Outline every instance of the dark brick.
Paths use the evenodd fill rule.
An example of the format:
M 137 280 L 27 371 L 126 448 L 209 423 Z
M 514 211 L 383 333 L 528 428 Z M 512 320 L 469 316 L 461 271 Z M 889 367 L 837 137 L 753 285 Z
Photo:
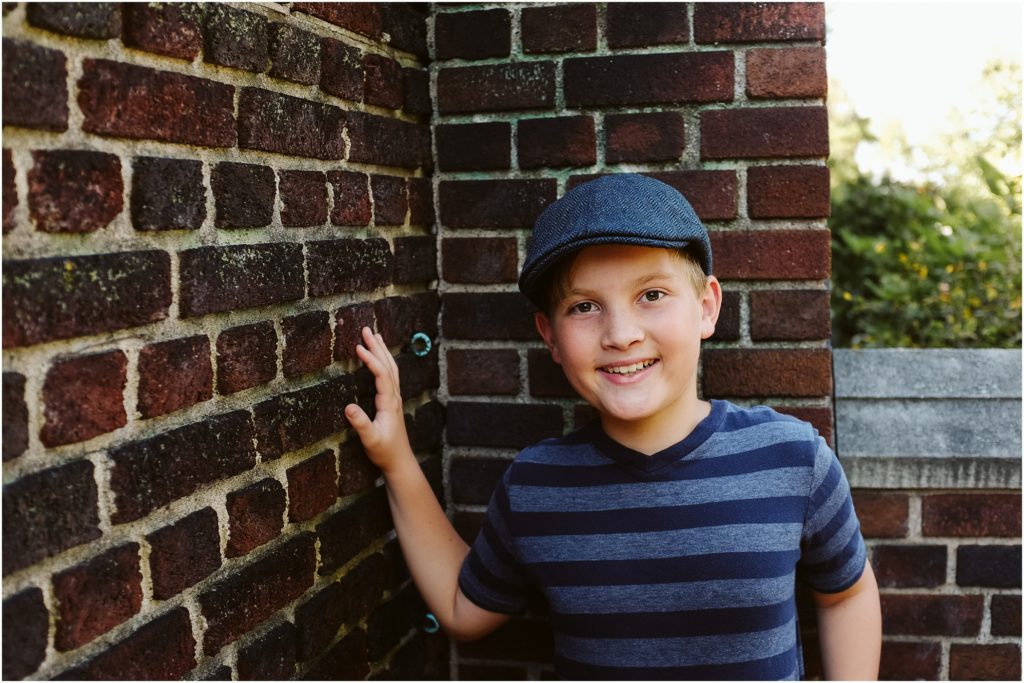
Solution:
M 487 505 L 499 481 L 511 462 L 507 459 L 483 458 L 453 458 L 450 463 L 450 475 L 452 501 L 458 504 L 472 504 Z
M 371 194 L 373 202 L 374 223 L 378 226 L 399 226 L 404 224 L 408 209 L 407 187 L 406 178 L 402 177 L 374 174 L 370 174 Z
M 447 282 L 458 283 L 489 284 L 507 282 L 516 282 L 518 277 L 518 247 L 515 238 L 446 238 L 441 241 L 442 251 L 442 265 L 444 278 Z
M 735 341 L 740 339 L 741 329 L 741 293 L 732 291 L 725 291 L 722 296 L 722 304 L 714 333 L 708 341 Z
M 335 317 L 335 340 L 334 355 L 335 359 L 340 361 L 356 359 L 355 348 L 358 344 L 363 343 L 361 333 L 363 327 L 374 328 L 374 308 L 372 303 L 367 302 L 344 307 L 338 310 Z
M 645 3 L 641 9 L 626 3 L 608 3 L 606 13 L 608 46 L 612 48 L 643 47 L 665 44 L 685 44 L 689 42 L 689 30 L 688 5 L 680 3 Z
M 304 680 L 363 680 L 369 672 L 366 632 L 360 629 L 356 629 L 347 633 L 345 637 L 328 651 L 304 676 Z
M 1021 496 L 1014 494 L 986 494 L 953 493 L 922 496 L 922 532 L 924 536 L 970 537 L 974 536 L 1017 537 L 1021 536 Z
M 253 444 L 255 434 L 248 411 L 236 411 L 216 416 L 145 439 L 118 446 L 109 451 L 113 466 L 110 476 L 110 486 L 115 496 L 116 511 L 111 516 L 115 525 L 142 518 L 155 509 L 192 493 L 204 485 L 251 469 L 256 463 L 256 454 Z
M 518 122 L 518 160 L 520 168 L 525 169 L 544 167 L 587 166 L 596 164 L 596 136 L 594 122 L 590 115 L 565 117 L 522 119 Z
M 124 25 L 122 40 L 126 46 L 167 56 L 175 57 L 191 61 L 197 56 L 202 46 L 201 9 L 198 5 L 182 3 L 124 3 L 122 7 Z
M 528 349 L 528 366 L 529 388 L 530 395 L 535 397 L 556 398 L 579 398 L 576 392 L 568 381 L 559 364 L 555 363 L 547 349 Z
M 202 247 L 180 252 L 180 275 L 181 287 L 179 307 L 183 317 L 254 307 L 302 299 L 304 295 L 304 282 L 302 244 L 254 244 L 217 247 Z
M 829 148 L 827 109 L 821 105 L 800 107 L 772 107 L 706 111 L 701 113 L 701 158 L 705 160 L 778 157 L 787 158 L 810 157 L 828 157 Z
M 956 581 L 959 586 L 979 586 L 1001 588 L 1021 588 L 1021 545 L 962 545 L 957 548 L 957 562 Z
M 449 339 L 533 341 L 539 339 L 534 323 L 535 307 L 520 293 L 505 292 L 489 293 L 449 293 L 442 296 L 442 307 L 444 311 L 444 335 Z
M 80 80 L 78 102 L 84 116 L 83 131 L 100 135 L 181 143 L 207 147 L 233 147 L 236 139 L 234 116 L 234 86 L 177 73 L 156 71 L 148 68 L 110 61 L 87 58 L 83 60 L 84 75 Z
M 393 59 L 377 54 L 369 53 L 363 56 L 364 82 L 364 99 L 366 103 L 394 110 L 401 109 L 403 105 L 404 93 L 403 75 L 401 65 Z
M 371 661 L 380 660 L 399 644 L 402 639 L 413 629 L 418 627 L 422 612 L 419 608 L 423 605 L 413 586 L 409 585 L 385 602 L 377 607 L 367 620 L 368 652 Z
M 703 354 L 703 377 L 704 395 L 711 397 L 765 397 L 769 396 L 806 397 L 826 396 L 832 394 L 831 352 L 827 349 L 711 349 Z
M 971 637 L 979 635 L 983 615 L 984 599 L 982 595 L 955 595 L 901 594 L 897 595 L 883 594 L 881 601 L 883 624 L 883 632 L 888 635 L 933 635 Z
M 1021 626 L 1022 604 L 1020 595 L 993 595 L 991 602 L 991 635 L 996 636 L 1021 636 Z
M 435 220 L 433 200 L 433 187 L 430 178 L 408 178 L 408 191 L 410 214 L 409 220 L 412 225 L 425 226 L 431 226 Z
M 458 643 L 457 652 L 461 657 L 475 659 L 492 659 L 527 662 L 550 663 L 552 659 L 554 646 L 550 626 L 546 621 L 535 619 L 526 619 L 518 618 L 509 622 L 485 638 L 469 643 Z
M 220 162 L 213 169 L 211 176 L 211 183 L 214 196 L 216 213 L 215 224 L 218 228 L 251 228 L 268 226 L 272 221 L 275 198 L 275 180 L 273 170 L 267 166 L 229 162 Z
M 430 128 L 424 124 L 413 123 L 366 113 L 353 111 L 347 114 L 348 122 L 347 129 L 350 141 L 349 161 L 410 169 L 422 168 L 429 170 L 432 166 L 431 139 Z
M 519 353 L 514 349 L 481 350 L 475 349 L 449 349 L 447 353 L 448 381 L 448 391 L 454 395 L 485 395 L 489 394 L 510 395 L 518 394 L 520 386 Z
M 244 555 L 276 538 L 283 528 L 283 517 L 286 505 L 286 496 L 283 486 L 277 480 L 268 478 L 227 495 L 226 507 L 228 516 L 228 541 L 225 555 L 230 558 Z
M 139 364 L 138 409 L 144 419 L 173 412 L 212 398 L 213 377 L 209 339 L 204 335 L 191 337 L 148 345 L 139 352 Z
M 595 5 L 581 3 L 566 6 L 546 7 L 524 7 L 521 14 L 521 38 L 524 52 L 528 54 L 535 53 L 585 52 L 595 50 L 597 46 L 597 17 Z
M 399 284 L 407 284 L 417 282 L 427 282 L 437 279 L 437 250 L 436 237 L 429 235 L 416 235 L 412 236 L 394 238 L 395 258 L 394 283 Z
M 334 206 L 330 215 L 331 222 L 335 225 L 344 226 L 364 226 L 369 224 L 371 219 L 371 201 L 367 174 L 349 171 L 328 171 L 327 177 L 333 188 Z
M 269 321 L 230 328 L 220 333 L 217 340 L 217 391 L 223 395 L 230 394 L 268 382 L 275 378 L 277 373 L 277 336 L 273 323 Z
M 300 597 L 313 583 L 316 560 L 314 540 L 311 534 L 302 534 L 277 548 L 260 559 L 213 586 L 199 596 L 202 613 L 208 624 L 204 637 L 204 653 L 213 655 L 226 645 L 233 641 Z
M 548 108 L 554 105 L 555 91 L 555 70 L 553 62 L 521 62 L 518 63 L 481 66 L 444 68 L 439 71 L 437 81 L 437 105 L 439 113 L 446 114 L 520 110 L 527 109 Z
M 275 77 L 306 85 L 318 84 L 320 79 L 321 48 L 319 39 L 315 34 L 284 23 L 272 22 L 269 25 L 268 50 L 271 63 L 269 75 Z
M 345 120 L 343 112 L 337 107 L 277 93 L 262 89 L 246 87 L 241 90 L 238 119 L 238 147 L 296 156 L 323 159 L 341 159 L 344 155 L 344 142 L 342 132 Z
M 325 93 L 356 102 L 362 102 L 364 95 L 364 77 L 361 51 L 332 38 L 321 38 L 320 43 L 321 64 L 320 69 L 320 87 Z
M 461 538 L 468 544 L 472 544 L 479 533 L 486 518 L 486 513 L 480 512 L 470 512 L 456 511 L 453 517 L 452 524 Z
M 747 96 L 753 98 L 808 98 L 825 97 L 827 92 L 826 54 L 824 48 L 817 47 L 774 49 L 751 49 L 746 54 Z
M 4 126 L 14 126 L 55 131 L 63 131 L 68 129 L 68 102 L 66 58 L 62 52 L 36 45 L 27 41 L 4 38 L 2 42 L 2 95 L 2 121 Z
M 1001 680 L 1021 681 L 1021 650 L 1019 644 L 973 644 L 953 643 L 950 650 L 949 676 L 951 680 L 978 680 L 982 681 Z
M 537 405 L 482 403 L 450 401 L 447 407 L 448 413 L 447 436 L 449 445 L 460 446 L 485 446 L 511 448 L 522 448 L 544 439 L 562 434 L 563 425 L 561 408 L 553 405 Z
M 26 568 L 43 559 L 100 537 L 98 514 L 98 498 L 92 463 L 84 460 L 27 475 L 3 487 L 3 547 L 2 558 L 4 575 Z
M 79 672 L 78 677 L 83 679 L 102 680 L 122 679 L 131 680 L 181 680 L 195 665 L 195 645 L 190 617 L 186 608 L 178 607 L 139 628 L 130 635 L 86 664 Z
M 902 642 L 884 641 L 882 647 L 879 676 L 879 680 L 939 680 L 942 658 L 942 644 L 934 641 L 916 642 Z
M 367 457 L 358 438 L 353 438 L 340 445 L 338 496 L 343 497 L 368 492 L 373 488 L 380 475 L 380 471 Z
M 30 3 L 26 5 L 26 18 L 32 26 L 75 37 L 101 40 L 119 37 L 121 33 L 121 3 L 94 3 L 90 2 L 70 3 L 47 3 Z
M 212 4 L 204 8 L 204 62 L 259 73 L 266 70 L 269 58 L 267 22 L 264 18 L 257 14 L 219 4 Z
M 604 128 L 606 153 L 607 163 L 658 161 L 668 161 L 680 159 L 685 146 L 684 124 L 682 115 L 677 112 L 657 112 L 659 113 L 641 114 L 606 115 Z
M 571 108 L 594 106 L 661 104 L 676 104 L 696 102 L 729 102 L 733 100 L 734 58 L 732 52 L 685 52 L 681 53 L 613 56 L 565 59 L 564 70 L 566 105 Z
M 424 117 L 430 117 L 433 108 L 430 93 L 429 73 L 425 70 L 412 68 L 403 68 L 403 108 L 406 113 Z
M 248 681 L 255 680 L 289 680 L 294 677 L 296 662 L 296 627 L 289 622 L 285 622 L 239 652 L 237 663 L 239 679 Z
M 142 577 L 140 571 L 139 548 L 138 543 L 129 543 L 106 552 L 84 563 L 58 573 L 53 578 L 54 597 L 57 604 L 55 646 L 58 651 L 69 651 L 82 646 L 138 613 L 142 604 Z
M 393 276 L 393 258 L 387 241 L 381 238 L 345 239 L 307 242 L 306 264 L 309 284 L 309 295 L 314 297 L 349 293 L 355 291 L 370 291 L 390 284 Z
M 171 301 L 169 255 L 161 251 L 142 251 L 3 262 L 3 348 L 12 348 L 133 327 L 164 319 Z
M 38 230 L 45 232 L 93 232 L 108 225 L 122 211 L 124 191 L 120 160 L 116 155 L 87 151 L 58 150 L 54 151 L 36 151 L 32 153 L 34 164 L 28 173 L 28 203 L 30 215 Z
M 271 398 L 256 405 L 253 410 L 257 432 L 259 452 L 264 461 L 278 457 L 285 453 L 314 443 L 330 435 L 340 432 L 346 425 L 343 414 L 343 407 L 352 400 L 352 378 L 340 377 L 310 387 Z
M 417 408 L 414 417 L 414 428 L 410 438 L 414 450 L 421 451 L 431 450 L 436 451 L 442 447 L 442 433 L 444 428 L 446 413 L 444 406 L 439 401 L 432 401 Z
M 436 353 L 432 353 L 426 358 L 419 357 L 411 353 L 407 352 L 399 355 L 395 358 L 401 380 L 401 392 L 403 400 L 412 400 L 424 392 L 429 392 L 440 387 L 439 370 Z
M 557 188 L 554 179 L 518 179 L 514 180 L 484 180 L 442 181 L 440 185 L 440 220 L 447 228 L 530 228 L 543 209 L 556 199 Z
M 714 271 L 718 278 L 744 280 L 821 280 L 829 277 L 831 270 L 831 236 L 828 230 L 772 230 L 768 231 L 728 231 L 711 233 L 711 240 L 714 257 Z
M 756 167 L 748 169 L 748 215 L 752 218 L 822 218 L 830 215 L 830 198 L 829 169 L 825 166 L 779 166 L 775 167 Z
M 4 680 L 22 679 L 35 672 L 45 659 L 49 627 L 49 614 L 43 601 L 42 591 L 36 587 L 31 587 L 3 600 L 3 644 L 2 671 Z
M 125 425 L 127 420 L 123 402 L 123 394 L 127 376 L 127 357 L 120 350 L 103 353 L 76 357 L 56 362 L 48 370 L 42 391 L 45 422 L 40 432 L 40 439 L 45 446 L 50 447 L 87 440 L 99 435 L 113 431 Z
M 334 2 L 302 2 L 293 4 L 294 11 L 304 12 L 333 24 L 371 38 L 379 38 L 381 31 L 381 21 L 380 8 L 376 3 Z
M 445 171 L 490 170 L 503 170 L 511 167 L 511 124 L 507 121 L 463 124 L 442 124 L 437 126 L 436 131 L 438 162 L 439 169 Z
M 931 545 L 878 545 L 873 548 L 872 562 L 879 586 L 901 588 L 922 587 L 933 588 L 946 583 L 946 566 L 947 550 L 945 546 Z
M 131 215 L 133 227 L 138 230 L 194 230 L 201 227 L 206 217 L 206 193 L 203 178 L 203 166 L 202 161 L 145 157 L 135 157 L 132 163 Z
M 321 652 L 332 642 L 347 616 L 342 610 L 343 590 L 340 581 L 328 585 L 296 609 L 295 618 L 297 649 L 297 658 L 301 661 L 309 660 Z M 346 574 L 341 581 L 347 581 L 356 569 Z M 365 566 L 365 562 L 359 566 Z
M 3 149 L 2 174 L 2 228 L 4 235 L 16 227 L 15 211 L 18 204 L 18 195 L 16 181 L 16 172 L 13 162 L 11 149 Z
M 421 5 L 396 3 L 378 3 L 377 8 L 380 16 L 382 39 L 386 34 L 390 39 L 390 46 L 411 53 L 425 60 L 429 57 L 427 42 L 427 18 L 426 7 Z
M 829 294 L 824 290 L 759 290 L 750 292 L 750 338 L 755 341 L 774 340 L 798 341 L 803 340 L 825 340 L 831 337 Z
M 316 527 L 316 533 L 320 540 L 321 575 L 328 575 L 346 564 L 374 541 L 385 535 L 393 526 L 386 496 L 383 489 L 375 489 L 373 492 L 359 499 L 347 507 L 331 515 Z
M 436 59 L 442 60 L 458 58 L 469 59 L 478 59 L 509 56 L 511 48 L 511 15 L 508 9 L 496 8 L 491 9 L 460 12 L 440 13 L 435 14 Z
M 306 313 L 284 318 L 281 323 L 282 331 L 284 336 L 283 367 L 284 377 L 292 378 L 317 371 L 331 364 L 332 360 L 330 319 L 327 311 L 311 311 Z
M 11 372 L 3 372 L 2 422 L 2 445 L 3 461 L 11 460 L 20 456 L 28 447 L 29 440 L 28 431 L 28 408 L 24 398 L 25 382 L 25 377 L 19 373 Z
M 153 597 L 159 600 L 169 599 L 213 573 L 221 566 L 220 539 L 217 513 L 211 508 L 206 507 L 146 536 L 151 548 L 149 560 L 153 585 Z
M 887 493 L 864 491 L 855 491 L 853 497 L 863 535 L 868 538 L 905 538 L 908 532 L 909 497 L 902 493 Z
M 825 12 L 823 3 L 751 3 L 733 2 L 725 3 L 696 4 L 694 11 L 694 34 L 697 43 L 740 43 L 744 42 L 825 40 Z
M 328 215 L 328 194 L 325 174 L 320 171 L 309 171 L 295 170 L 289 171 L 279 170 L 278 175 L 278 185 L 281 201 L 281 223 L 286 227 L 307 227 L 325 225 Z
M 337 498 L 338 492 L 337 486 L 336 459 L 334 452 L 329 449 L 292 467 L 287 470 L 289 509 L 289 522 L 303 522 L 313 518 L 331 506 Z
M 380 333 L 388 346 L 405 346 L 416 332 L 423 332 L 433 339 L 438 336 L 438 325 L 439 301 L 435 292 L 425 292 L 408 296 L 396 296 L 374 301 L 376 319 Z

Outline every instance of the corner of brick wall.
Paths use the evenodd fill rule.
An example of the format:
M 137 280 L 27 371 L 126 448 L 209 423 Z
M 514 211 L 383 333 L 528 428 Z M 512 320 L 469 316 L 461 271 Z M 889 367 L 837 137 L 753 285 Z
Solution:
M 420 630 L 422 609 L 397 550 L 381 484 L 342 416 L 344 402 L 369 400 L 373 389 L 352 353 L 359 324 L 372 324 L 384 335 L 403 368 L 409 423 L 423 466 L 440 489 L 441 408 L 437 353 L 420 360 L 407 347 L 414 331 L 438 335 L 426 5 L 298 3 L 226 4 L 3 3 L 3 678 L 403 678 L 447 674 L 447 641 Z

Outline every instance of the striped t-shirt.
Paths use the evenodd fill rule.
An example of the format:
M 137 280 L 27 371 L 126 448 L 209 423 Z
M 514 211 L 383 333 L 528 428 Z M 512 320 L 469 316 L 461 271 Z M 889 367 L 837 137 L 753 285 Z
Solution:
M 567 436 L 546 440 L 521 452 L 497 486 L 483 527 L 462 567 L 458 583 L 466 596 L 486 610 L 512 614 L 524 612 L 530 595 L 539 589 L 547 599 L 555 644 L 555 673 L 574 679 L 794 679 L 803 673 L 794 589 L 797 578 L 819 592 L 839 592 L 857 582 L 867 555 L 846 478 L 834 454 L 809 425 L 766 408 L 745 409 L 723 401 L 713 401 L 710 415 L 683 441 L 649 457 L 609 439 L 597 421 Z

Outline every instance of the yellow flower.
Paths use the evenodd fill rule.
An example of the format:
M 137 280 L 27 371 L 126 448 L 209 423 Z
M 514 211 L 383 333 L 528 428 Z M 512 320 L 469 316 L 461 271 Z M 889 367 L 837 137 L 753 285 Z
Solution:
M 853 298 L 851 293 L 847 291 L 842 292 L 842 297 L 844 301 L 851 301 Z
M 983 260 L 978 262 L 978 269 L 983 272 L 987 270 L 987 262 Z
M 883 254 L 886 250 L 886 244 L 883 242 L 876 242 L 874 246 L 874 250 L 876 254 Z

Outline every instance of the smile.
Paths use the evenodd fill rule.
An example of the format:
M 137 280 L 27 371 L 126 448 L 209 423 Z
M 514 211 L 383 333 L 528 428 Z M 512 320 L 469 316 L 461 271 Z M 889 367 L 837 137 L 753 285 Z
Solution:
M 629 375 L 634 374 L 651 366 L 658 361 L 652 359 L 629 365 L 625 365 L 612 367 L 605 367 L 600 369 L 604 372 L 621 375 Z

